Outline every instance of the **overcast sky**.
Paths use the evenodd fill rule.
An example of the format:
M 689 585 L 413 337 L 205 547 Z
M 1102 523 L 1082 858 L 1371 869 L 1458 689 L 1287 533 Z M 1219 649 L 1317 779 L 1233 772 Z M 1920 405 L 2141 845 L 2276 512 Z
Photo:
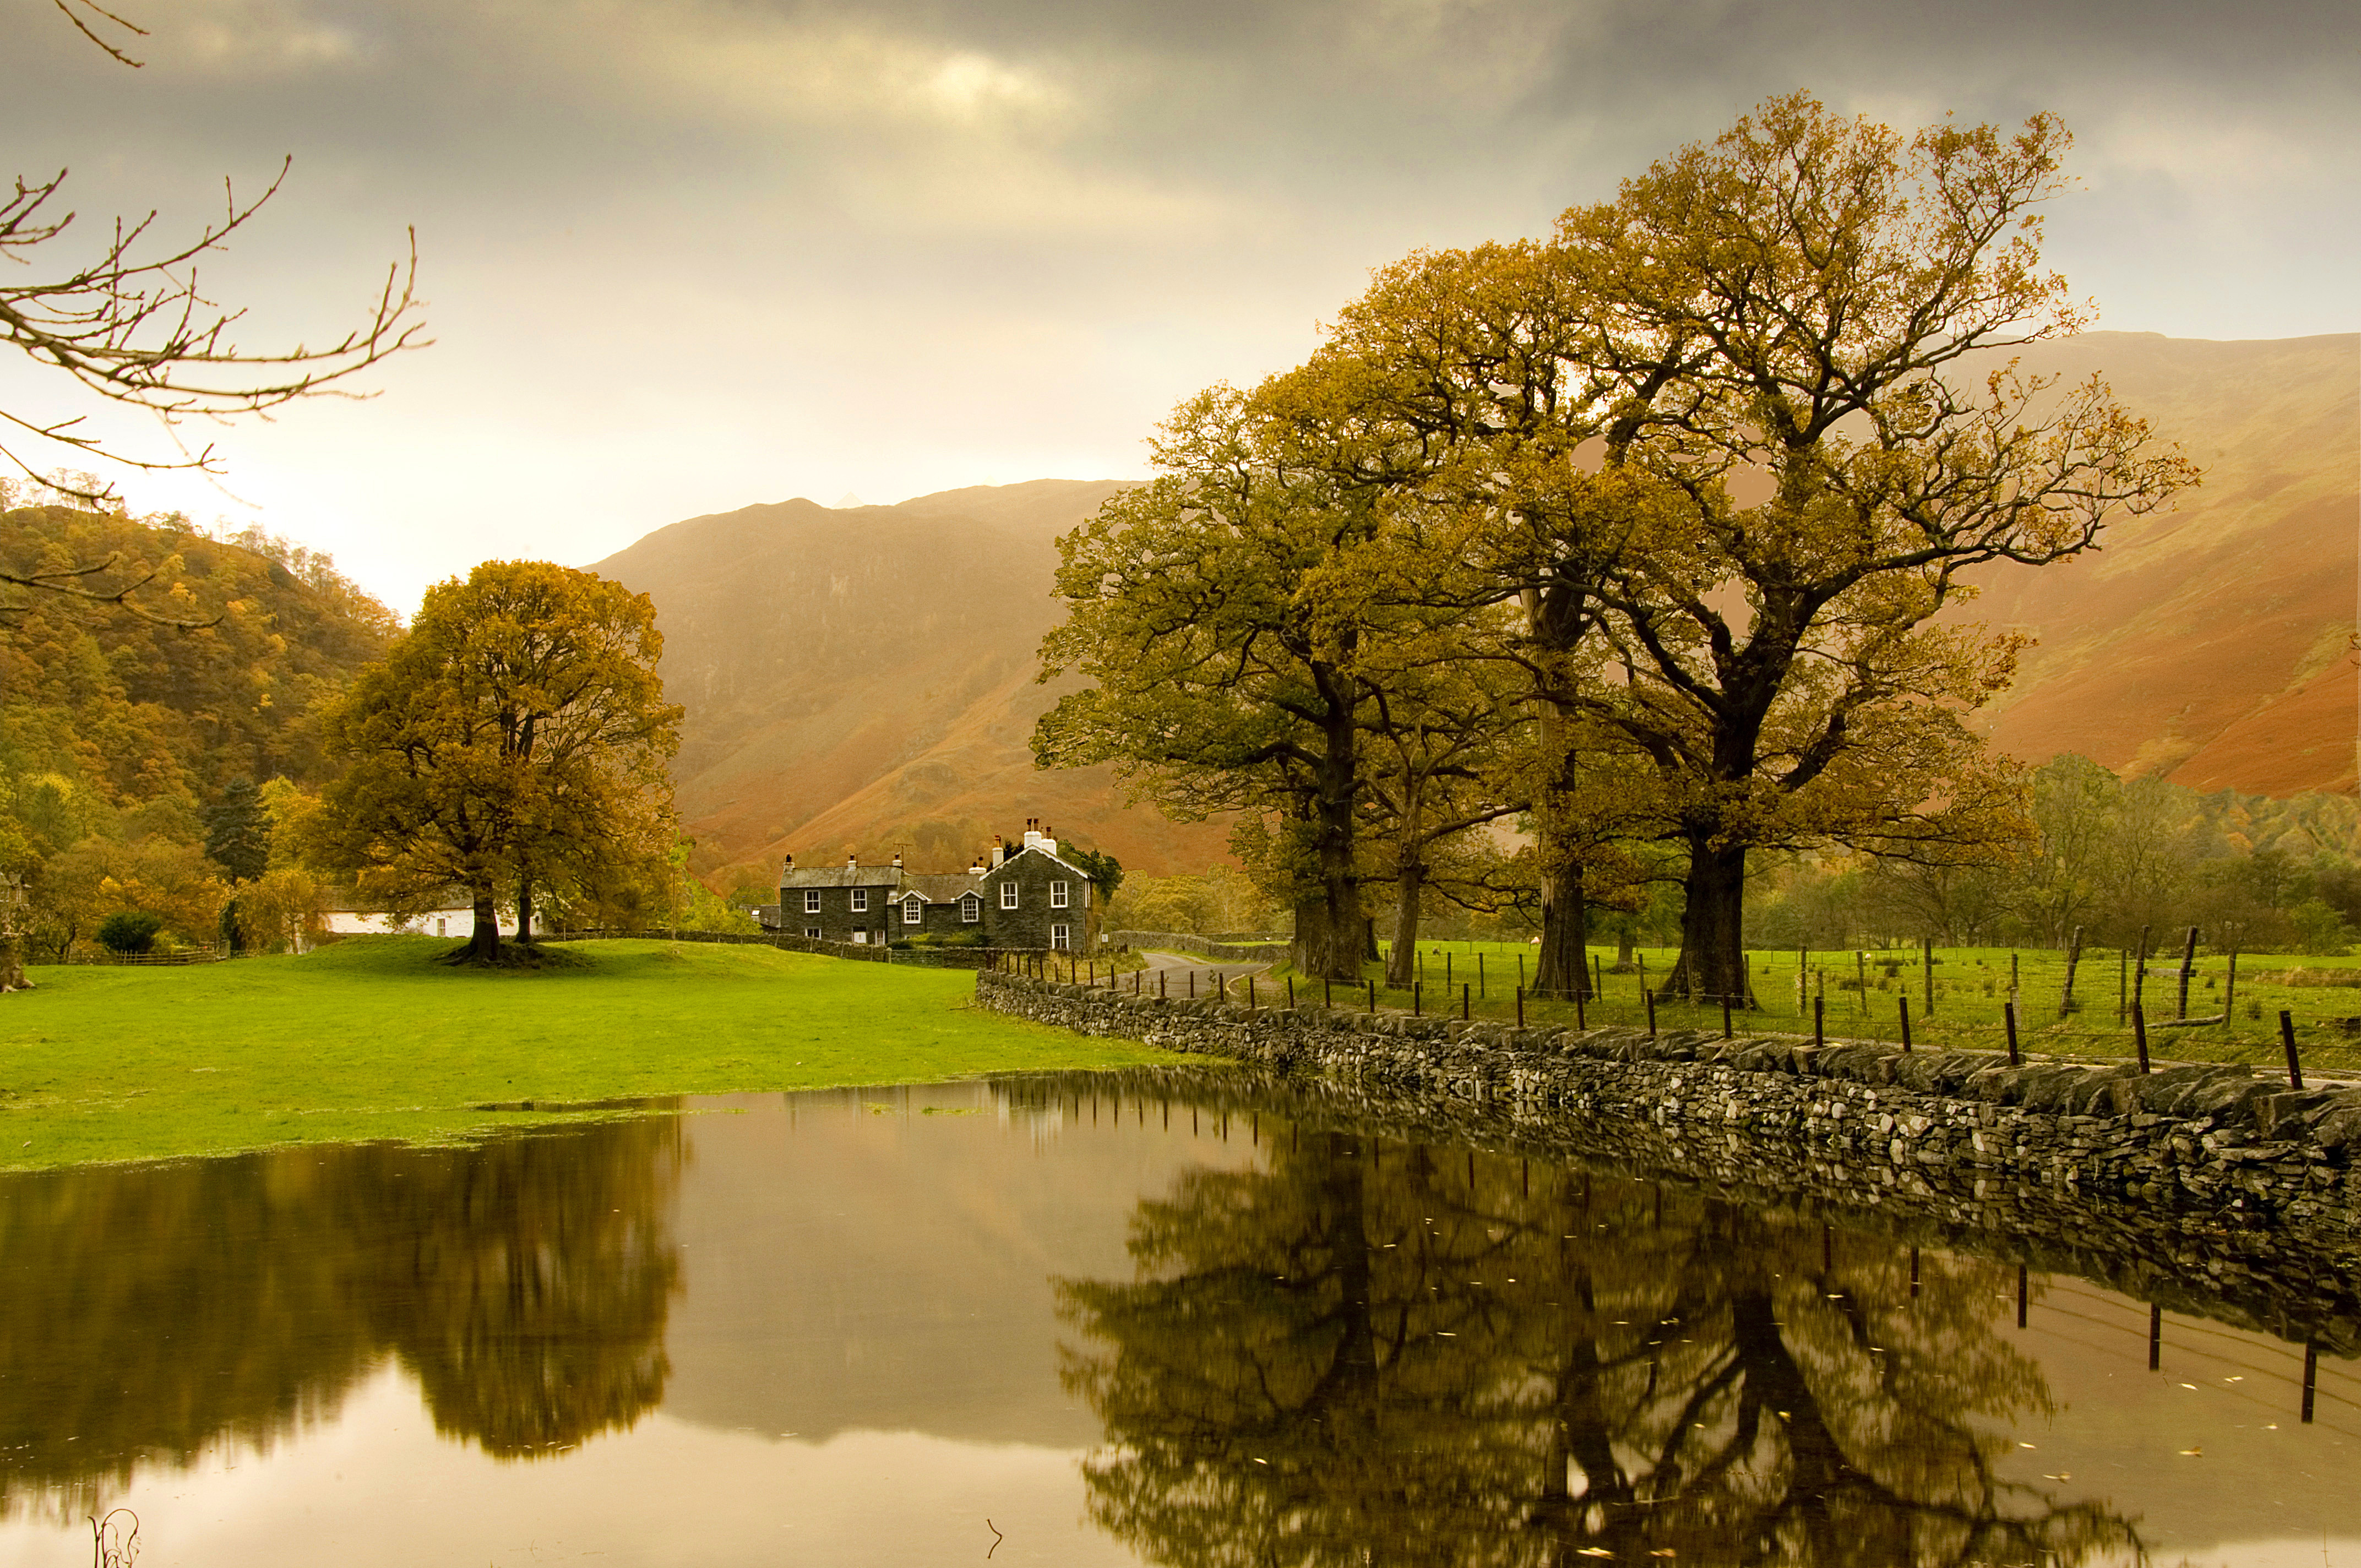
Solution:
M 1634 0 L 893 0 L 856 5 L 752 0 L 122 0 L 144 70 L 113 65 L 40 0 L 1 0 L 0 127 L 23 175 L 66 169 L 83 225 L 159 206 L 175 232 L 212 212 L 225 175 L 258 189 L 292 154 L 288 186 L 207 283 L 214 297 L 248 307 L 247 345 L 332 338 L 355 323 L 414 225 L 434 346 L 381 368 L 372 401 L 317 403 L 211 433 L 229 470 L 222 486 L 121 475 L 131 506 L 264 527 L 316 546 L 407 615 L 423 585 L 494 555 L 588 563 L 678 518 L 796 496 L 885 501 L 970 483 L 1139 475 L 1143 437 L 1180 398 L 1216 379 L 1247 383 L 1298 361 L 1371 269 L 1413 248 L 1532 235 L 1684 142 L 1709 137 L 1763 96 L 1800 87 L 1898 126 L 2061 112 L 2085 189 L 2052 210 L 2048 255 L 2113 328 L 2212 338 L 2355 331 L 2361 206 L 2361 29 L 2349 3 L 1641 4 Z M 55 376 L 0 361 L 0 407 L 48 415 L 82 410 Z

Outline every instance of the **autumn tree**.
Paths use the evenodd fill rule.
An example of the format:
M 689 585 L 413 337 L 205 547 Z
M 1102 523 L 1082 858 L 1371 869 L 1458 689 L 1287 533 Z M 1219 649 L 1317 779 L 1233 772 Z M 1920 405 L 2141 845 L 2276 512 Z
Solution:
M 2108 518 L 2160 507 L 2194 472 L 2114 402 L 2103 380 L 2065 388 L 2006 364 L 1975 376 L 1967 359 L 2077 330 L 2084 317 L 2039 258 L 2040 206 L 2060 190 L 2068 135 L 2052 115 L 2037 115 L 2016 134 L 1942 123 L 1905 137 L 1795 95 L 1769 102 L 1710 145 L 1692 146 L 1625 184 L 1616 201 L 1565 214 L 1554 242 L 1565 300 L 1586 315 L 1577 351 L 1604 425 L 1603 464 L 1653 515 L 1651 547 L 1620 554 L 1601 578 L 1601 618 L 1621 679 L 1587 694 L 1586 707 L 1648 758 L 1688 863 L 1681 978 L 1691 990 L 1745 998 L 1741 923 L 1746 856 L 1752 848 L 1836 841 L 1886 853 L 1942 860 L 2024 834 L 2020 791 L 2008 767 L 1987 754 L 1962 718 L 2011 677 L 2017 641 L 1935 618 L 1969 595 L 1960 574 L 1994 562 L 2040 566 L 2092 548 Z
M 1296 913 L 1294 963 L 1309 976 L 1357 980 L 1367 932 L 1361 909 L 1356 819 L 1362 783 L 1361 721 L 1368 687 L 1358 665 L 1373 629 L 1311 592 L 1317 572 L 1368 533 L 1367 512 L 1346 502 L 1323 476 L 1280 462 L 1237 392 L 1218 388 L 1183 404 L 1154 448 L 1159 477 L 1109 500 L 1093 521 L 1061 539 L 1057 587 L 1070 615 L 1042 643 L 1043 680 L 1073 668 L 1094 684 L 1063 698 L 1037 725 L 1032 749 L 1043 767 L 1113 762 L 1125 778 L 1181 820 L 1243 812 L 1267 876 L 1288 893 Z
M 1519 694 L 1503 663 L 1466 656 L 1461 640 L 1440 629 L 1389 648 L 1383 665 L 1371 671 L 1365 720 L 1364 832 L 1395 893 L 1386 982 L 1398 989 L 1411 984 L 1422 916 L 1436 887 L 1456 902 L 1486 905 L 1499 897 L 1499 857 L 1484 830 L 1527 809 L 1510 760 L 1532 728 L 1516 707 Z
M 413 626 L 383 663 L 366 671 L 330 721 L 331 750 L 347 763 L 313 820 L 313 848 L 323 862 L 367 878 L 375 889 L 416 902 L 454 883 L 468 891 L 476 915 L 468 958 L 491 962 L 499 957 L 498 898 L 505 888 L 516 894 L 521 935 L 529 935 L 534 885 L 611 877 L 624 864 L 659 864 L 670 845 L 671 803 L 665 763 L 677 749 L 680 707 L 664 703 L 656 665 L 662 644 L 650 600 L 604 578 L 544 562 L 488 563 L 429 590 Z
M 1476 657 L 1499 663 L 1490 678 L 1496 689 L 1510 690 L 1531 729 L 1515 749 L 1494 749 L 1492 797 L 1530 802 L 1543 936 L 1533 989 L 1542 995 L 1585 994 L 1587 900 L 1627 891 L 1631 864 L 1611 848 L 1627 800 L 1597 787 L 1601 732 L 1587 728 L 1580 692 L 1596 675 L 1600 580 L 1647 514 L 1630 504 L 1620 481 L 1578 461 L 1605 422 L 1580 354 L 1584 313 L 1565 294 L 1571 281 L 1542 245 L 1527 242 L 1416 254 L 1378 272 L 1367 292 L 1346 307 L 1311 361 L 1257 389 L 1257 406 L 1290 435 L 1290 455 L 1367 499 L 1384 519 L 1379 545 L 1360 557 L 1378 598 L 1477 618 L 1508 610 Z

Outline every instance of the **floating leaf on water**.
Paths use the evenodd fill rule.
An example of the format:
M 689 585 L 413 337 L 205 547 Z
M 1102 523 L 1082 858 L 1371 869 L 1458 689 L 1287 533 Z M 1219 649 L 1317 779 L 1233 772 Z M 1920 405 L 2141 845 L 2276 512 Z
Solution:
M 2182 1456 L 2202 1457 L 2202 1447 L 2192 1447 L 2179 1451 L 2179 1454 Z

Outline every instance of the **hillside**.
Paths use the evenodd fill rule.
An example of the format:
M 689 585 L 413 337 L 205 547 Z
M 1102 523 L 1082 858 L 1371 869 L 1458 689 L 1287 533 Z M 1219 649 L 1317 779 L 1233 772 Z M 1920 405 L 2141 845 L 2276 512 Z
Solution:
M 688 709 L 675 776 L 680 812 L 699 843 L 697 869 L 775 861 L 782 852 L 830 860 L 856 847 L 865 858 L 905 848 L 918 869 L 954 869 L 996 832 L 1013 835 L 1032 817 L 1147 873 L 1200 869 L 1226 853 L 1224 828 L 1170 824 L 1150 807 L 1126 807 L 1107 769 L 1038 773 L 1026 745 L 1035 720 L 1064 688 L 1035 685 L 1037 645 L 1053 622 L 1054 539 L 1088 518 L 1119 483 L 1048 480 L 946 492 L 890 506 L 830 510 L 802 499 L 686 521 L 658 531 L 590 568 L 653 597 L 666 641 L 663 669 L 668 695 Z
M 681 810 L 700 841 L 699 868 L 906 847 L 921 867 L 955 865 L 981 840 L 1037 817 L 1150 874 L 1202 869 L 1225 853 L 1219 828 L 1170 824 L 1149 807 L 1126 807 L 1105 770 L 1037 773 L 1026 746 L 1033 721 L 1063 688 L 1034 685 L 1034 652 L 1053 617 L 1054 540 L 1122 487 L 1113 482 L 1041 481 L 835 510 L 801 499 L 690 520 L 656 532 L 593 568 L 653 595 L 666 638 L 666 689 L 689 710 L 677 775 Z M 2351 335 L 2233 344 L 2095 333 L 2027 353 L 2028 367 L 2077 378 L 2102 369 L 2125 400 L 2206 466 L 2206 484 L 2169 515 L 2114 524 L 2097 555 L 2042 570 L 1992 572 L 1964 614 L 2036 635 L 2017 684 L 1987 716 L 1997 745 L 2031 762 L 2075 750 L 2120 771 L 2158 770 L 2193 788 L 2268 797 L 2355 789 L 2356 664 L 2346 656 L 2361 552 L 2356 546 L 2356 339 Z
M 2348 651 L 2361 562 L 2356 462 L 2361 461 L 2361 337 L 2341 335 L 2257 342 L 2205 342 L 2136 334 L 2092 334 L 2025 353 L 2027 367 L 2078 378 L 2103 370 L 2125 405 L 2179 441 L 2206 471 L 2204 484 L 2169 514 L 2111 524 L 2097 554 L 2043 569 L 1993 572 L 1968 615 L 2037 636 L 2015 686 L 1989 712 L 1991 734 L 2004 751 L 2034 762 L 2070 749 L 2120 772 L 2157 772 L 2191 788 L 2285 797 L 2305 790 L 2356 791 L 2356 666 Z
M 103 812 L 153 806 L 160 814 L 132 830 L 166 826 L 214 797 L 230 780 L 282 775 L 316 784 L 323 769 L 313 710 L 385 650 L 398 626 L 392 613 L 335 573 L 326 559 L 258 534 L 220 542 L 168 520 L 157 523 L 60 507 L 34 507 L 0 513 L 0 557 L 17 566 L 53 569 L 117 559 L 117 570 L 101 581 L 126 584 L 153 570 L 157 583 L 137 597 L 159 615 L 218 623 L 190 631 L 156 624 L 118 608 L 12 587 L 0 597 L 0 773 L 10 779 L 57 774 Z

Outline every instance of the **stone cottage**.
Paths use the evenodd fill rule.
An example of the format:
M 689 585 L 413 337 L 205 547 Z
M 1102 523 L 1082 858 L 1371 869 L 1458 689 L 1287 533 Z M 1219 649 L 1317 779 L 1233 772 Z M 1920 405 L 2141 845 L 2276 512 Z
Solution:
M 864 866 L 852 855 L 840 866 L 798 868 L 791 854 L 781 870 L 778 904 L 756 912 L 769 928 L 821 939 L 861 944 L 966 937 L 1000 948 L 1086 951 L 1095 947 L 1102 900 L 1092 875 L 1060 855 L 1057 839 L 1033 818 L 1017 846 L 999 841 L 963 872 L 927 873 L 906 871 L 898 853 L 884 866 Z

